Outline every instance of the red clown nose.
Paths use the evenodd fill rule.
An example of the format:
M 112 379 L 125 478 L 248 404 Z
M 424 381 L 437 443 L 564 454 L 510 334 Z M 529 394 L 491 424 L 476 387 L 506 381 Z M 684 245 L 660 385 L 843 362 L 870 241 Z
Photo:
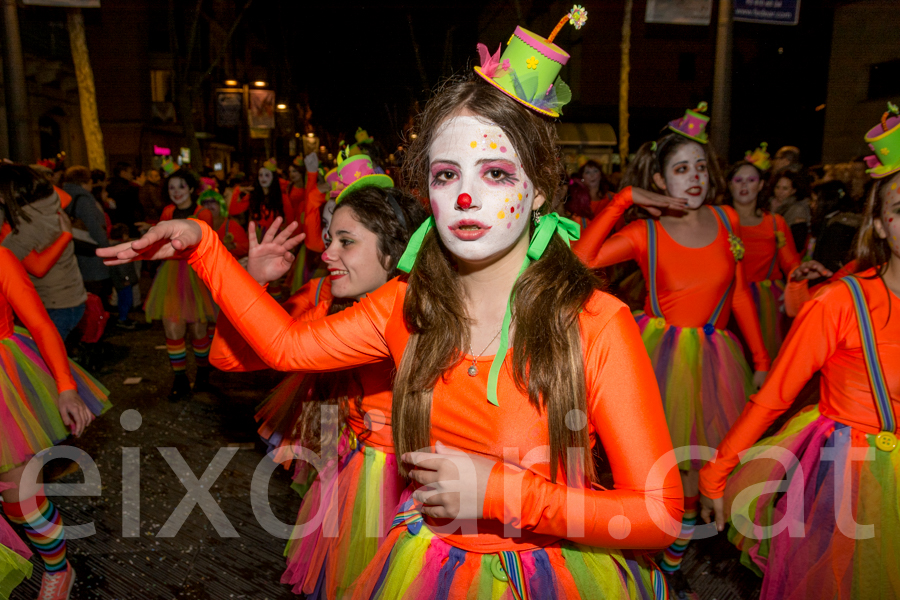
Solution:
M 458 196 L 457 205 L 464 210 L 470 208 L 472 203 L 472 199 L 470 195 L 465 193 L 463 193 Z

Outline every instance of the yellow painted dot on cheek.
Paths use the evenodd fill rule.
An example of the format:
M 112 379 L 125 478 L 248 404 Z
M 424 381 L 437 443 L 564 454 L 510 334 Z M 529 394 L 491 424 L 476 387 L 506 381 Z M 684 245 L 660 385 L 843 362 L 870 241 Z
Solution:
M 505 198 L 504 200 L 505 202 L 509 202 L 510 201 L 509 198 Z
M 497 144 L 495 142 L 491 142 L 490 144 L 490 148 L 492 149 L 496 149 L 497 148 Z
M 515 219 L 519 219 L 520 215 L 520 214 L 517 213 L 515 216 Z
M 523 196 L 522 195 L 520 192 L 518 195 L 518 200 L 521 201 Z
M 499 211 L 497 217 L 498 219 L 502 219 L 505 217 L 505 213 L 503 211 Z
M 896 190 L 899 184 L 895 183 L 891 185 L 891 190 Z
M 477 147 L 477 143 L 476 141 L 472 141 L 470 144 L 470 146 L 473 150 L 474 149 Z

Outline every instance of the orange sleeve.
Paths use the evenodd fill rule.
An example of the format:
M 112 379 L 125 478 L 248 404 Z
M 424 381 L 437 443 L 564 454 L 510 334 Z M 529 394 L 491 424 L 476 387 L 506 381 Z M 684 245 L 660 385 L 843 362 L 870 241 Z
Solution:
M 716 460 L 708 463 L 700 470 L 700 492 L 710 498 L 722 498 L 727 478 L 739 461 L 739 454 L 755 444 L 776 419 L 788 409 L 809 379 L 821 368 L 829 357 L 833 355 L 842 336 L 837 315 L 821 295 L 803 307 L 780 350 L 779 355 L 761 390 L 750 398 L 741 415 L 720 443 Z M 836 287 L 827 293 L 836 292 Z
M 72 239 L 72 234 L 67 231 L 63 231 L 59 237 L 45 249 L 39 252 L 35 250 L 31 251 L 22 261 L 23 266 L 29 274 L 39 278 L 44 277 L 56 263 Z
M 615 236 L 611 239 L 607 239 L 626 210 L 633 204 L 630 185 L 617 193 L 612 200 L 591 222 L 580 238 L 573 246 L 573 251 L 583 262 L 591 268 L 598 268 L 615 264 L 634 258 L 635 250 L 630 240 L 625 237 Z
M 784 234 L 785 242 L 778 250 L 778 262 L 782 273 L 786 276 L 801 263 L 801 257 L 797 251 L 791 230 L 780 215 L 774 215 L 776 222 L 777 230 Z
M 72 376 L 64 344 L 56 327 L 51 320 L 41 300 L 21 263 L 17 260 L 12 252 L 3 248 L 0 252 L 0 286 L 11 307 L 34 340 L 44 361 L 50 369 L 56 383 L 58 392 L 76 389 L 76 384 Z
M 742 262 L 737 260 L 735 275 L 735 289 L 732 301 L 732 307 L 735 317 L 749 347 L 753 358 L 754 367 L 755 371 L 768 371 L 771 366 L 771 359 L 765 346 L 758 314 L 744 274 Z M 741 230 L 738 216 L 734 210 L 729 207 L 725 209 L 737 238 L 741 238 Z
M 226 233 L 231 233 L 232 234 L 235 247 L 232 251 L 233 256 L 238 259 L 247 256 L 249 251 L 249 240 L 247 232 L 234 220 L 229 219 L 228 221 Z
M 321 220 L 321 208 L 327 201 L 326 196 L 319 191 L 317 185 L 317 173 L 308 173 L 307 178 L 305 215 L 304 224 L 306 236 L 305 243 L 306 247 L 313 252 L 322 253 L 325 249 L 322 233 Z
M 224 371 L 251 371 L 267 369 L 269 367 L 248 344 L 236 329 L 227 316 L 221 315 L 217 322 L 215 335 L 212 344 L 210 354 L 210 363 L 215 367 Z M 316 285 L 305 284 L 300 290 L 288 299 L 283 306 L 288 314 L 300 320 L 310 320 L 314 318 L 324 316 L 324 313 L 313 316 L 311 311 L 315 308 L 315 295 L 318 280 L 313 280 Z
M 249 206 L 249 194 L 242 195 L 241 186 L 236 186 L 234 188 L 229 206 L 229 215 L 238 215 L 248 210 Z
M 321 372 L 338 370 L 377 362 L 391 356 L 384 334 L 387 324 L 396 306 L 402 311 L 402 294 L 397 279 L 390 282 L 351 307 L 336 314 L 313 322 L 303 322 L 289 315 L 237 262 L 220 242 L 217 235 L 204 223 L 200 223 L 203 233 L 201 242 L 188 258 L 190 264 L 207 286 L 223 314 L 229 318 L 236 329 L 268 366 L 277 370 Z
M 72 200 L 72 196 L 67 192 L 61 188 L 54 185 L 53 187 L 59 196 L 61 209 L 66 209 Z
M 486 493 L 483 516 L 535 532 L 574 540 L 591 546 L 640 549 L 663 548 L 675 540 L 683 510 L 683 494 L 679 473 L 673 461 L 665 474 L 657 465 L 661 458 L 673 452 L 669 435 L 660 435 L 667 427 L 658 388 L 652 367 L 633 317 L 625 306 L 620 307 L 585 349 L 585 367 L 587 371 L 589 418 L 608 456 L 614 480 L 614 490 L 579 489 L 552 482 L 531 471 L 500 463 L 492 471 Z M 504 502 L 504 490 L 521 490 L 521 497 L 512 502 Z M 580 529 L 583 534 L 573 536 Z

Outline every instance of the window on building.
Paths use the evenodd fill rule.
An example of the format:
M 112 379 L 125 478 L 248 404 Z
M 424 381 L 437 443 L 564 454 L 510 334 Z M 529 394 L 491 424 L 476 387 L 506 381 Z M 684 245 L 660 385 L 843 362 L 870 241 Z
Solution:
M 172 79 L 173 75 L 172 71 L 168 70 L 151 70 L 150 74 L 151 78 L 151 90 L 152 102 L 156 103 L 169 102 L 173 101 Z
M 893 60 L 886 62 L 870 65 L 869 75 L 868 100 L 889 99 L 896 98 L 900 93 L 900 60 Z
M 678 60 L 678 72 L 677 70 L 678 81 L 694 81 L 696 77 L 696 53 L 680 53 Z

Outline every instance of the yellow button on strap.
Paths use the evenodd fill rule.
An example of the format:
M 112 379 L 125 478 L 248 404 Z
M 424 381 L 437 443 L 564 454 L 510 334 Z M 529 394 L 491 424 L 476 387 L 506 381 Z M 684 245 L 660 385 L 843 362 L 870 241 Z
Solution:
M 875 444 L 878 449 L 887 452 L 891 452 L 896 448 L 898 443 L 896 435 L 891 432 L 884 431 L 876 435 Z

